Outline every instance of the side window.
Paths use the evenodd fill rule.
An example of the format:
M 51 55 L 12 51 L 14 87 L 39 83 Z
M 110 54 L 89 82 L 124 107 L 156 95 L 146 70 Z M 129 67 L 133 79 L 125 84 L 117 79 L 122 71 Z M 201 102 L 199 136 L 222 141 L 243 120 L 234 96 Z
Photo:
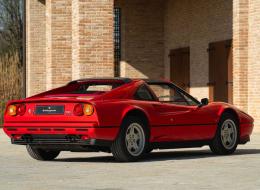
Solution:
M 145 85 L 142 85 L 136 92 L 134 96 L 135 99 L 138 100 L 150 101 L 154 101 L 154 97 L 153 96 L 149 90 Z
M 164 103 L 170 103 L 178 105 L 189 105 L 187 101 L 184 97 L 179 91 L 174 88 L 171 88 L 169 85 L 165 84 L 159 84 L 161 85 L 155 84 L 151 84 L 150 87 L 156 95 L 158 98 L 160 102 Z
M 198 103 L 191 98 L 184 94 L 182 94 L 183 96 L 186 100 L 190 106 L 198 106 Z

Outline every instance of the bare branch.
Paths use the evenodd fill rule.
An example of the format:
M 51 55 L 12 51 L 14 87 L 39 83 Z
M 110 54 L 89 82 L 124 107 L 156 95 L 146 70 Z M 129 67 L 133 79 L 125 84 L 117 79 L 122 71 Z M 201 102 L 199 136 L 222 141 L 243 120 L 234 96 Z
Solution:
M 22 0 L 0 0 L 0 24 L 3 29 L 0 32 L 0 39 L 5 46 L 4 48 L 3 46 L 5 52 L 8 51 L 20 52 L 19 55 L 21 61 L 22 59 L 22 52 L 20 51 L 22 48 L 23 42 L 22 44 L 23 30 L 23 19 L 22 12 L 23 14 L 22 5 Z

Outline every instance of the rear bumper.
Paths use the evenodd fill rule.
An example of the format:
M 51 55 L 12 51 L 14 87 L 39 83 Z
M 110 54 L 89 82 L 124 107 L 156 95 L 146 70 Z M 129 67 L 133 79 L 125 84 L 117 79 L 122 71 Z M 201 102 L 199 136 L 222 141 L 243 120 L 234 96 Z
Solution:
M 113 141 L 116 137 L 119 131 L 119 127 L 107 126 L 106 127 L 85 125 L 77 123 L 66 123 L 66 125 L 62 125 L 61 123 L 53 123 L 50 125 L 46 125 L 46 123 L 39 124 L 39 123 L 33 125 L 31 122 L 28 126 L 26 123 L 5 123 L 3 129 L 6 134 L 12 139 L 12 144 L 29 144 L 27 143 L 34 144 L 32 143 L 41 144 L 71 144 L 90 145 L 94 145 L 98 143 L 96 142 L 109 141 L 107 142 Z M 33 141 L 28 142 L 31 138 Z M 70 137 L 73 137 L 71 141 Z
M 81 135 L 22 135 L 19 139 L 13 138 L 11 138 L 11 140 L 12 144 L 21 145 L 39 145 L 37 146 L 46 145 L 61 145 L 80 146 L 103 146 L 108 147 L 111 145 L 112 141 L 107 140 L 95 139 L 89 139 L 83 140 Z

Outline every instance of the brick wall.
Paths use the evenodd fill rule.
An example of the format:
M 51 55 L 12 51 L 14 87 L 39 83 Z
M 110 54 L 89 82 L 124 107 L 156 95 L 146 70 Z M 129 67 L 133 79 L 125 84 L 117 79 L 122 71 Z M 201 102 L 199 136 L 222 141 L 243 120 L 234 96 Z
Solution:
M 74 72 L 79 73 L 79 78 L 90 77 L 110 77 L 114 76 L 114 58 L 113 51 L 114 53 L 113 42 L 113 16 L 114 0 L 93 0 L 89 1 L 83 0 L 78 0 L 78 8 L 79 22 L 77 30 L 78 30 L 79 43 L 78 48 L 78 62 L 79 66 L 74 68 Z
M 260 131 L 260 1 L 258 0 L 249 0 L 249 10 L 249 18 L 248 20 L 249 24 L 248 37 L 249 35 L 248 42 L 248 112 L 254 117 L 255 121 L 255 127 L 256 125 L 255 131 Z
M 248 0 L 234 0 L 233 3 L 233 96 L 233 100 L 234 104 L 245 111 L 248 111 L 248 55 L 248 26 Z
M 47 43 L 47 51 L 46 55 L 47 59 L 47 64 L 46 68 L 47 76 L 47 89 L 51 89 L 65 84 L 67 82 L 71 81 L 72 75 L 72 15 L 72 1 L 64 0 L 56 0 L 54 1 L 50 0 L 46 0 L 46 7 L 47 5 L 46 11 L 47 21 L 46 38 L 48 38 Z
M 259 96 L 260 98 L 260 81 L 259 77 L 260 73 L 260 41 L 259 43 L 260 35 L 260 2 L 257 0 L 233 0 L 233 36 L 234 40 L 233 44 L 234 60 L 234 90 L 234 104 L 254 117 L 255 121 L 255 131 L 260 132 L 260 113 L 259 109 L 260 103 Z
M 114 68 L 113 45 L 113 10 L 114 4 L 113 0 L 95 0 L 91 1 L 77 0 L 72 0 L 72 44 L 72 78 L 73 80 L 81 78 L 94 77 L 114 77 Z
M 165 35 L 164 39 L 165 43 L 165 74 L 167 78 L 170 78 L 169 57 L 168 57 L 170 49 L 172 49 L 190 46 L 190 64 L 191 94 L 198 98 L 209 97 L 209 90 L 207 86 L 208 80 L 208 56 L 207 49 L 210 42 L 232 39 L 232 0 L 218 0 L 214 1 L 200 0 L 195 1 L 191 0 L 168 0 L 166 5 L 165 22 Z
M 81 0 L 32 0 L 27 3 L 26 11 L 27 17 L 26 29 L 27 27 L 27 97 L 37 93 L 60 86 L 65 84 L 73 79 L 88 77 L 103 76 L 114 76 L 113 45 L 113 16 L 114 0 L 93 0 L 89 1 Z
M 79 5 L 78 0 L 72 0 L 72 21 L 73 19 L 72 26 L 72 79 L 75 80 L 80 78 L 80 74 L 79 59 L 79 50 L 80 46 L 79 31 Z
M 27 81 L 26 85 L 27 95 L 35 94 L 42 91 L 46 91 L 46 59 L 45 55 L 46 51 L 46 42 L 45 27 L 46 27 L 45 23 L 46 19 L 45 14 L 45 1 L 33 0 L 29 0 L 31 1 L 26 1 L 26 17 L 27 21 L 26 26 L 26 32 L 27 30 L 26 37 L 27 41 L 26 46 L 26 81 Z
M 124 0 L 115 0 L 115 6 L 121 8 L 122 14 L 122 51 L 121 72 L 121 76 L 128 77 L 135 77 L 144 78 L 148 77 L 153 78 L 163 78 L 164 63 L 163 59 L 164 44 L 163 39 L 164 29 L 163 25 L 164 13 L 164 1 L 152 0 L 130 0 L 132 1 Z

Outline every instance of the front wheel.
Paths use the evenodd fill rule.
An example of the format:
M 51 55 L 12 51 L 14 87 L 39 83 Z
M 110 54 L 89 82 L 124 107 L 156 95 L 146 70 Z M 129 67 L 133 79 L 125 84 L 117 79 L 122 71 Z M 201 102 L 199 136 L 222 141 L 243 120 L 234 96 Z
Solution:
M 231 114 L 227 113 L 224 113 L 221 118 L 219 124 L 216 134 L 213 140 L 210 145 L 210 148 L 213 153 L 223 155 L 232 154 L 236 149 L 238 144 L 239 134 L 238 126 L 238 122 L 235 117 Z
M 148 147 L 149 133 L 147 127 L 141 119 L 136 117 L 129 117 L 127 118 L 126 118 L 121 127 L 121 129 L 118 136 L 111 146 L 111 151 L 113 155 L 116 159 L 117 160 L 122 162 L 135 161 L 137 160 L 145 154 Z
M 37 160 L 44 161 L 48 161 L 53 160 L 59 155 L 60 151 L 51 151 L 42 149 L 29 145 L 27 145 L 26 148 L 29 155 L 33 158 Z

